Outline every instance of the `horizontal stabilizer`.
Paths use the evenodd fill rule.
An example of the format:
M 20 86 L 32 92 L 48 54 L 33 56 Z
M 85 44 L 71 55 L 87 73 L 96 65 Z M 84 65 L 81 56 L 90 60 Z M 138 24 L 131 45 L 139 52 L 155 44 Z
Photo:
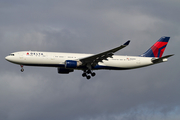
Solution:
M 152 61 L 153 63 L 157 63 L 164 62 L 168 60 L 167 58 L 168 58 L 174 55 L 175 54 L 164 56 L 160 58 L 153 58 Z

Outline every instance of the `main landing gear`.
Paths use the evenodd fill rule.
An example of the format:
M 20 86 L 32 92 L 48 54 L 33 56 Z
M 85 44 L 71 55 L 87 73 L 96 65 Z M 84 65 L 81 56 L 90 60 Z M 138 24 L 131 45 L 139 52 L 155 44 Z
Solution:
M 91 76 L 94 77 L 96 74 L 95 72 L 92 72 L 91 70 L 84 70 L 84 73 L 82 74 L 83 77 L 86 77 L 89 80 L 91 78 Z M 90 74 L 90 75 L 87 75 Z M 92 75 L 90 76 L 90 75 Z
M 21 69 L 21 73 L 22 72 L 24 71 L 23 66 L 24 65 L 20 65 Z

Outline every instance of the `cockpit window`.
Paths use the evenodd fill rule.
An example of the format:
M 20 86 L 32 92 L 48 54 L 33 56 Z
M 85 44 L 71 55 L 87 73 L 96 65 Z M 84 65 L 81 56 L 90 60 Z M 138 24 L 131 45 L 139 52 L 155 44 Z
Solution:
M 14 54 L 9 54 L 9 56 L 14 56 Z

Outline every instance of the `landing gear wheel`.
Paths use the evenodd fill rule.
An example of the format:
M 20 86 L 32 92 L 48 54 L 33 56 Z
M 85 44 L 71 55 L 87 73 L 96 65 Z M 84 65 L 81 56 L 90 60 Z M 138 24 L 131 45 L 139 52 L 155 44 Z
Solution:
M 95 76 L 96 74 L 96 73 L 91 71 L 91 69 L 87 69 L 89 70 L 84 70 L 82 76 L 87 78 L 89 81 L 90 78 Z
M 21 72 L 25 71 L 23 70 L 25 69 L 21 69 Z
M 87 76 L 86 73 L 83 73 L 82 76 L 85 77 Z
M 91 76 L 93 77 L 97 74 L 94 72 L 90 74 L 92 75 Z
M 91 77 L 92 76 L 87 76 L 85 77 L 89 80 Z
M 87 74 L 90 74 L 91 72 L 91 70 L 89 70 L 88 69 Z
M 21 69 L 21 73 L 22 72 L 24 71 L 23 66 L 24 65 L 20 65 Z

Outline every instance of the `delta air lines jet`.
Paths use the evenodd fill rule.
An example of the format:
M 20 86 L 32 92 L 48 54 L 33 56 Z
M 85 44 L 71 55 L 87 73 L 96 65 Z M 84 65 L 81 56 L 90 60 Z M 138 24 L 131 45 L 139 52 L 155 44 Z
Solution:
M 48 52 L 34 51 L 25 51 L 15 52 L 8 55 L 10 56 L 5 57 L 6 60 L 13 63 L 17 64 L 21 66 L 21 72 L 23 72 L 24 71 L 23 66 L 35 66 L 52 67 L 56 67 L 58 71 L 59 74 L 69 74 L 69 73 L 74 71 L 75 70 L 82 70 L 83 72 L 82 76 L 87 78 L 88 79 L 96 75 L 93 71 L 94 70 L 106 69 L 109 70 L 122 70 L 133 69 L 148 66 L 167 61 L 167 58 L 173 56 L 173 53 L 172 55 L 162 56 L 170 38 L 171 37 L 161 37 L 155 44 L 144 53 L 142 55 L 138 56 L 126 56 L 114 55 L 114 53 L 129 45 L 130 41 L 130 40 L 120 46 L 110 50 L 97 54 L 91 54 L 69 53 Z

